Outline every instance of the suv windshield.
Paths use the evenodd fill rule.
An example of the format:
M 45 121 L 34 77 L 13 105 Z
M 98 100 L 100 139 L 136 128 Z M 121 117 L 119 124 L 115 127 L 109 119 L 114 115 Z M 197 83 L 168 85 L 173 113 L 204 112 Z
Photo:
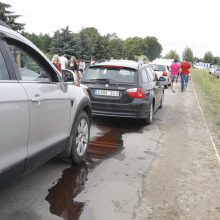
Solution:
M 87 69 L 83 77 L 82 81 L 99 81 L 99 82 L 103 81 L 104 83 L 107 81 L 110 83 L 135 83 L 137 80 L 137 70 L 132 69 L 128 68 L 113 66 L 114 67 L 104 66 L 94 66 Z

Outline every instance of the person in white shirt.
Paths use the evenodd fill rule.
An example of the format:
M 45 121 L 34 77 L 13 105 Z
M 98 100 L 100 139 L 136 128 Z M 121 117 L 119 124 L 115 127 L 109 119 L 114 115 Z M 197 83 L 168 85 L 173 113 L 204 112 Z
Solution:
M 65 58 L 65 54 L 63 54 L 59 57 L 61 65 L 61 70 L 66 69 L 68 65 L 68 61 L 66 57 Z
M 83 74 L 85 67 L 85 61 L 82 59 L 80 59 L 79 62 L 79 71 Z

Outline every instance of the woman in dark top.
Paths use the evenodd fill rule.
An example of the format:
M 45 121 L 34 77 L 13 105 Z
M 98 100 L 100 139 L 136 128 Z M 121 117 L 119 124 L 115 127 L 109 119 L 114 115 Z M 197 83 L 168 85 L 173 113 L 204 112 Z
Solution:
M 81 77 L 77 61 L 75 57 L 73 55 L 70 59 L 70 60 L 68 68 L 74 72 L 75 72 L 75 73 L 77 77 L 77 81 L 79 81 Z

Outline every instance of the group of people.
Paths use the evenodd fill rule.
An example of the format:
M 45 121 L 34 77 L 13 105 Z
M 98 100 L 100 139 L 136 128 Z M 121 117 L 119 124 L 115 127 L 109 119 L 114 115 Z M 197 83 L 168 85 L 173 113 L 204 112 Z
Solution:
M 85 69 L 86 65 L 84 59 L 79 59 L 77 60 L 75 56 L 71 56 L 69 60 L 67 59 L 65 54 L 63 54 L 60 56 L 56 54 L 55 54 L 51 60 L 54 65 L 60 72 L 64 69 L 69 69 L 73 71 L 76 75 L 78 79 L 78 81 L 81 77 Z
M 185 57 L 183 62 L 180 63 L 179 64 L 177 59 L 174 59 L 174 61 L 171 65 L 170 67 L 171 73 L 171 88 L 174 93 L 175 91 L 176 83 L 178 82 L 178 78 L 180 75 L 181 81 L 181 90 L 182 92 L 185 91 L 188 83 L 190 73 L 191 65 L 188 61 L 187 57 Z

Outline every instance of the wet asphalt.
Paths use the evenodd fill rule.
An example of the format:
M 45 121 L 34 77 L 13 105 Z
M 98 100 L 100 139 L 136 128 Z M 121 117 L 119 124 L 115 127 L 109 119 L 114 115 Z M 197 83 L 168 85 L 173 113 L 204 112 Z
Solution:
M 37 169 L 29 173 L 12 183 L 0 192 L 0 219 L 23 219 L 21 220 L 44 219 L 91 220 L 111 220 L 115 219 L 126 220 L 132 219 L 139 202 L 142 189 L 142 182 L 143 178 L 147 173 L 156 154 L 155 152 L 160 135 L 160 131 L 159 126 L 165 110 L 161 109 L 155 113 L 153 125 L 145 126 L 139 120 L 103 118 L 104 117 L 93 118 L 91 130 L 91 138 L 87 158 L 84 162 L 79 165 L 73 165 L 58 159 L 52 159 Z

